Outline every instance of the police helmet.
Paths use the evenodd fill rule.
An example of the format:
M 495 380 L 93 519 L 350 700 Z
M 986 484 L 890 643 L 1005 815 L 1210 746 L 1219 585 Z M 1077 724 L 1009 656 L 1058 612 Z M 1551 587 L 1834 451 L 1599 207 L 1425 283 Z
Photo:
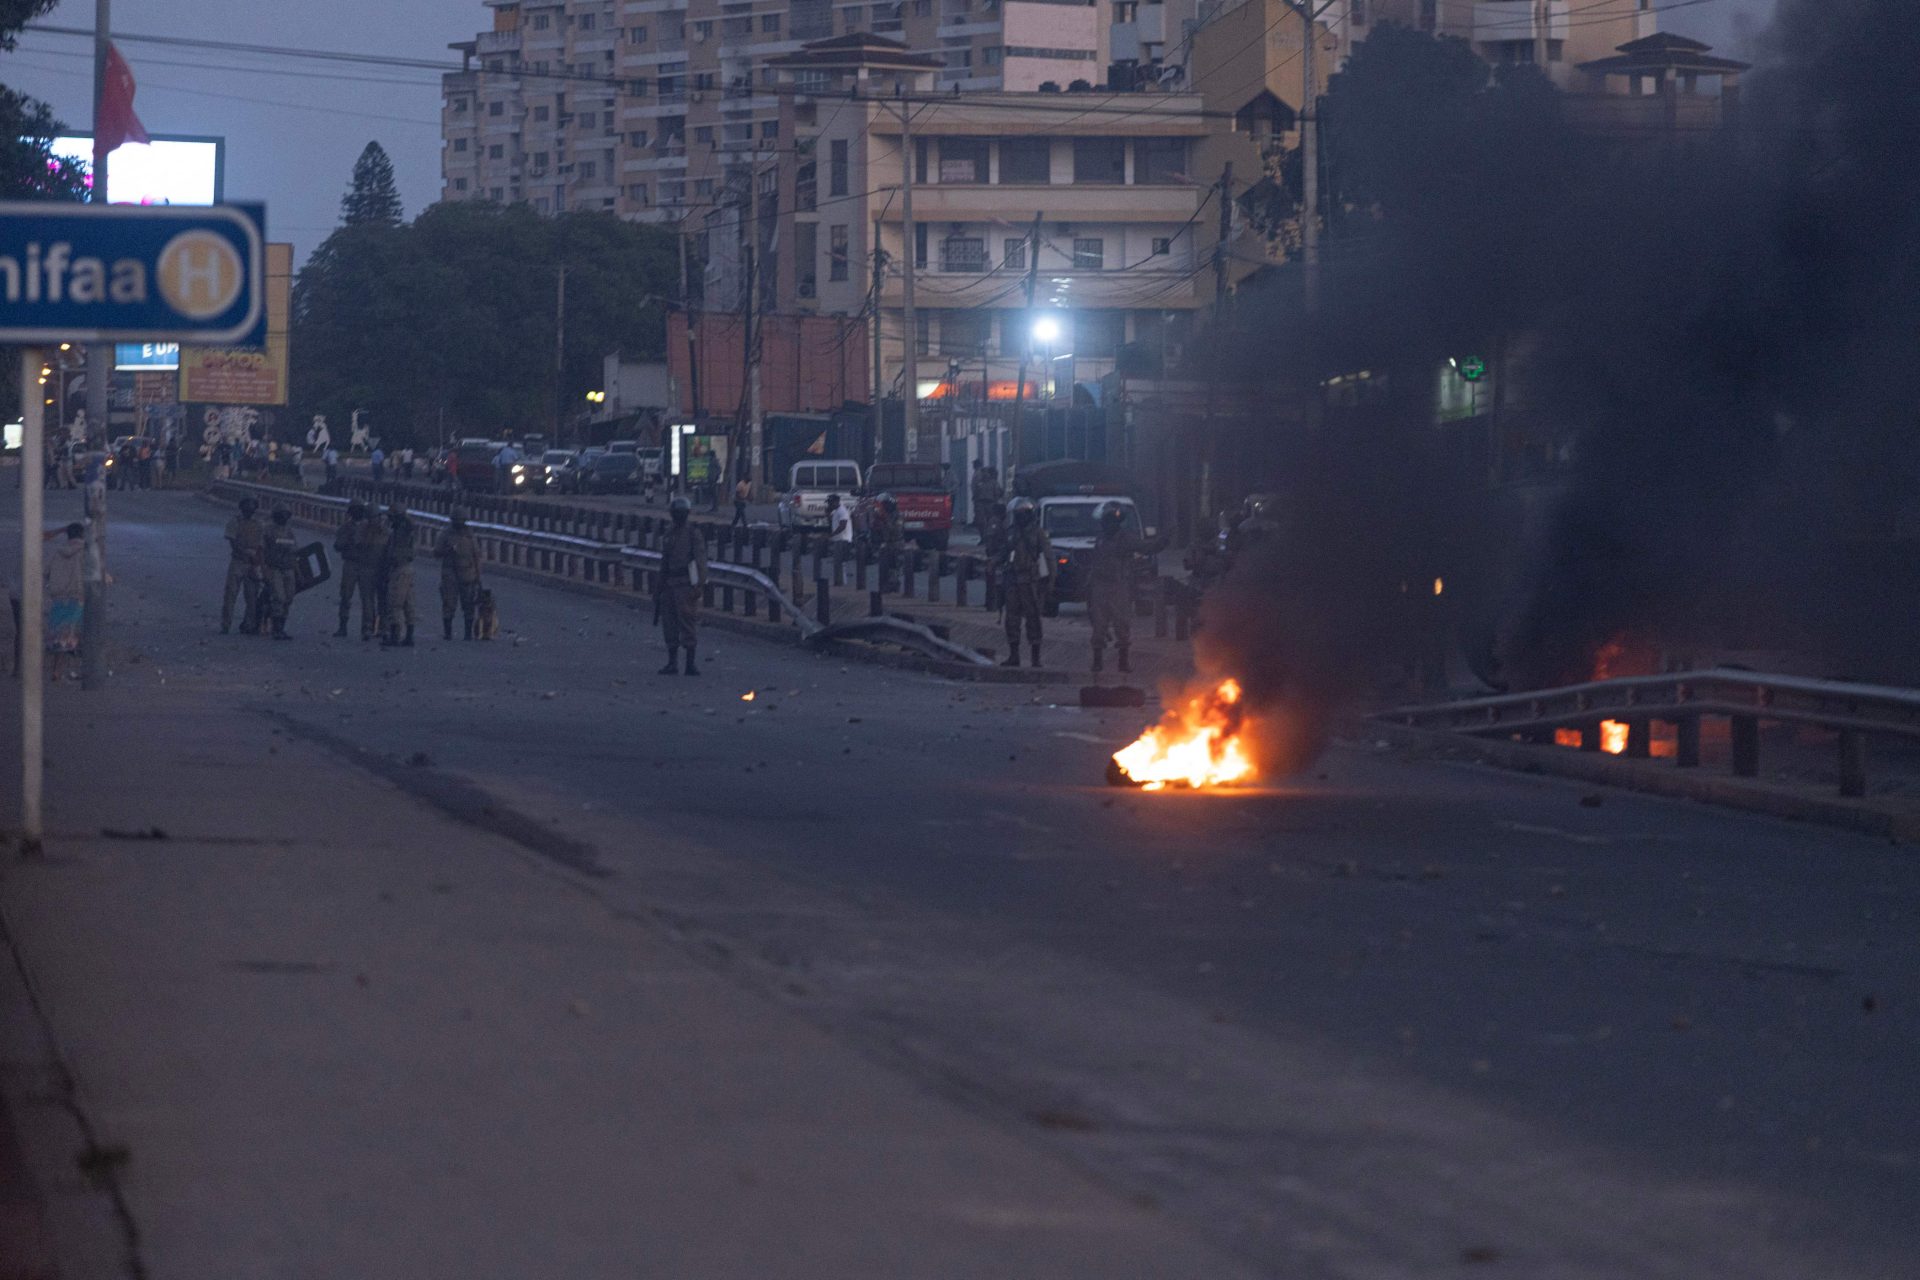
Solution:
M 669 512 L 677 514 L 685 514 L 690 513 L 692 508 L 689 498 L 682 494 L 673 496 L 669 504 Z
M 880 505 L 890 511 L 896 510 L 897 505 L 895 499 L 890 493 L 883 493 L 878 496 L 877 501 Z
M 253 515 L 258 509 L 258 501 L 252 497 L 244 497 L 239 501 L 238 508 L 243 515 Z
M 1035 517 L 1037 509 L 1033 501 L 1026 497 L 1016 497 L 1008 506 L 1008 512 L 1015 521 L 1021 523 L 1030 523 Z
M 1109 501 L 1102 504 L 1097 514 L 1099 522 L 1103 525 L 1117 528 L 1123 523 L 1125 515 L 1125 508 L 1118 502 Z

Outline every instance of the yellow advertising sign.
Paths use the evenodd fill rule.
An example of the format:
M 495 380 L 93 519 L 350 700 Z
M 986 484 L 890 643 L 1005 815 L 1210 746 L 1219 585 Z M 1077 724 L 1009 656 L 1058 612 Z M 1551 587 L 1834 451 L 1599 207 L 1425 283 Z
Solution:
M 292 252 L 291 244 L 268 244 L 266 265 L 267 343 L 264 349 L 182 346 L 180 356 L 180 400 L 186 403 L 266 406 L 287 403 L 288 356 L 287 337 L 290 319 Z

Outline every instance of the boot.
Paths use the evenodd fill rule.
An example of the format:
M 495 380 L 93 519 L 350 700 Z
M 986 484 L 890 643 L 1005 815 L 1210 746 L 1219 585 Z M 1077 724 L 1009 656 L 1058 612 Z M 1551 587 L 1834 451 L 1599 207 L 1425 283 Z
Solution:
M 334 634 L 335 638 L 346 638 L 348 635 L 348 617 L 344 612 L 340 617 L 337 629 Z
M 291 638 L 285 631 L 285 619 L 277 617 L 272 620 L 271 627 L 271 635 L 274 640 L 290 640 Z
M 394 633 L 388 632 L 382 632 L 380 639 L 380 646 L 382 649 L 396 647 L 398 643 L 398 638 Z
M 452 641 L 452 619 L 450 615 L 443 618 L 443 638 L 448 641 Z
M 414 627 L 410 624 L 406 627 L 405 638 L 401 643 L 403 647 L 414 647 L 415 643 L 414 636 Z
M 1102 672 L 1104 667 L 1104 652 L 1101 647 L 1095 646 L 1092 651 L 1091 672 L 1096 673 Z
M 665 675 L 675 675 L 680 674 L 679 657 L 679 652 L 677 648 L 668 648 L 668 659 L 665 665 L 660 669 L 658 674 Z
M 1131 673 L 1129 657 L 1129 646 L 1122 645 L 1117 648 L 1117 668 L 1120 673 Z
M 1021 666 L 1018 641 L 1010 643 L 1008 656 L 1001 665 L 1010 668 L 1017 668 Z
M 472 612 L 463 614 L 463 638 L 468 641 L 473 640 L 475 628 L 474 617 Z
M 1031 667 L 1038 669 L 1042 667 L 1041 656 L 1041 645 L 1037 642 L 1030 645 Z
M 695 661 L 695 646 L 689 645 L 686 650 L 687 658 L 684 670 L 684 674 L 688 676 L 696 676 L 700 674 Z

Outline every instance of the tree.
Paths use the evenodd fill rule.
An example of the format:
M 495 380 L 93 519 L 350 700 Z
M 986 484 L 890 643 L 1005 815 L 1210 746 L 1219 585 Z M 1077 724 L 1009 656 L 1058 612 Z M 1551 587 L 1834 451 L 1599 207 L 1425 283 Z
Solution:
M 351 188 L 342 201 L 342 221 L 345 226 L 393 226 L 402 222 L 402 206 L 397 192 L 391 160 L 377 141 L 370 141 L 357 159 L 353 171 Z
M 87 176 L 84 166 L 52 155 L 51 144 L 62 128 L 45 103 L 0 85 L 0 199 L 85 199 Z M 0 0 L 0 51 L 13 51 L 24 24 L 52 9 L 58 0 Z

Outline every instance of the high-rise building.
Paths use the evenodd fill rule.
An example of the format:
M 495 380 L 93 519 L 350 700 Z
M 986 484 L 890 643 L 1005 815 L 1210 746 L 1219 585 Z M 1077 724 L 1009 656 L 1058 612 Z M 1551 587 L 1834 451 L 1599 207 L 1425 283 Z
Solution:
M 884 35 L 933 60 L 939 91 L 1068 89 L 1104 85 L 1109 60 L 1110 8 L 1083 0 L 889 0 L 878 3 L 839 3 L 823 0 L 487 0 L 492 28 L 453 46 L 463 57 L 463 69 L 443 77 L 443 198 L 524 202 L 542 212 L 603 208 L 633 218 L 676 220 L 725 202 L 730 175 L 756 151 L 792 147 L 781 135 L 780 105 L 768 59 L 826 37 L 862 33 Z

